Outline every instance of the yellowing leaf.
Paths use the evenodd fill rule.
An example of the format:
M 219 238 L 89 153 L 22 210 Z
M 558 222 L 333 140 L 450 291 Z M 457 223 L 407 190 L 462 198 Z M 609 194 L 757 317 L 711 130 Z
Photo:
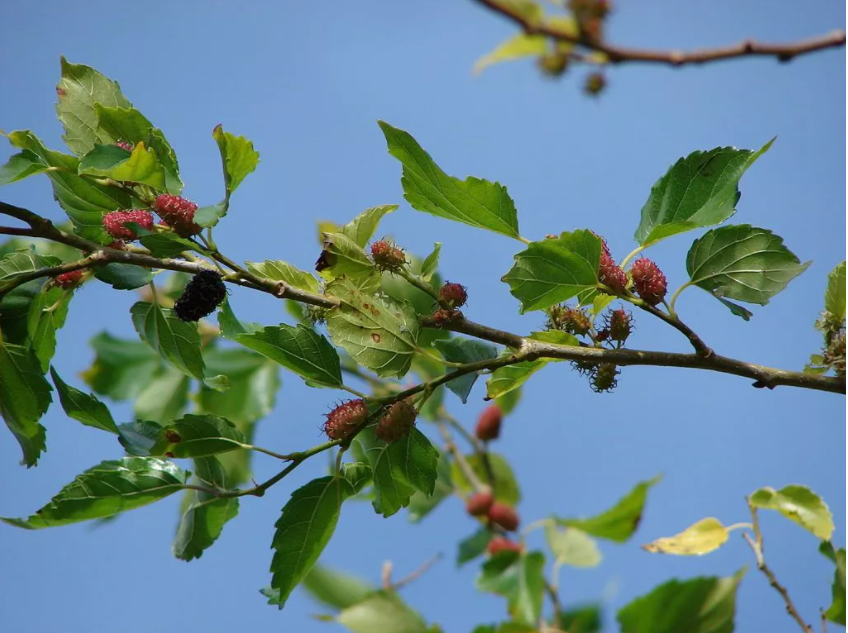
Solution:
M 680 555 L 702 555 L 717 549 L 728 540 L 728 529 L 717 519 L 711 517 L 700 520 L 675 536 L 661 538 L 642 546 L 644 550 L 653 553 L 660 553 Z
M 488 67 L 498 63 L 520 59 L 525 57 L 541 55 L 547 50 L 547 40 L 545 36 L 520 33 L 497 46 L 494 50 L 478 59 L 473 68 L 474 74 L 479 74 Z

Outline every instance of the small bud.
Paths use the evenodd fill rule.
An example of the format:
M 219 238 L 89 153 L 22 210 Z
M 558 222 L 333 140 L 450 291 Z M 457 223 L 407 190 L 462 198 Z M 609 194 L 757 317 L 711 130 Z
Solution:
M 621 294 L 625 289 L 627 285 L 627 277 L 625 273 L 615 262 L 607 250 L 603 250 L 600 257 L 598 281 L 609 288 L 613 294 Z
M 368 410 L 365 401 L 361 399 L 346 401 L 334 409 L 325 417 L 327 418 L 324 424 L 324 430 L 330 440 L 344 439 L 352 432 L 362 425 L 366 421 L 368 414 Z
M 182 439 L 180 435 L 175 431 L 171 429 L 167 429 L 165 432 L 165 436 L 168 441 L 173 444 L 175 443 L 179 443 Z
M 561 52 L 553 51 L 541 55 L 537 60 L 537 65 L 542 73 L 550 77 L 555 77 L 564 74 L 567 69 L 569 60 L 568 55 Z
M 494 501 L 492 493 L 489 491 L 475 493 L 469 497 L 466 503 L 466 510 L 469 515 L 474 516 L 483 516 L 487 514 Z
M 371 244 L 371 255 L 376 267 L 381 270 L 392 272 L 397 272 L 401 270 L 406 263 L 406 257 L 403 251 L 390 241 L 386 239 L 381 239 Z
M 502 410 L 494 404 L 489 406 L 481 412 L 475 430 L 476 437 L 481 440 L 486 441 L 496 440 L 499 437 L 502 420 Z
M 118 140 L 114 145 L 128 151 L 133 151 L 134 147 L 135 146 L 131 143 L 122 140 Z
M 617 385 L 617 375 L 620 373 L 616 365 L 608 363 L 602 363 L 597 366 L 594 371 L 591 378 L 591 384 L 592 388 L 596 393 L 611 392 Z
M 446 282 L 439 290 L 439 294 L 440 300 L 452 308 L 457 308 L 463 306 L 467 301 L 467 292 L 465 287 L 457 283 Z
M 487 515 L 490 521 L 501 527 L 507 531 L 513 531 L 517 530 L 520 523 L 520 519 L 516 511 L 511 507 L 502 503 L 495 502 L 490 507 Z
M 632 332 L 632 315 L 623 309 L 618 309 L 608 313 L 606 318 L 607 322 L 607 328 L 611 339 L 620 343 L 624 343 Z
M 432 316 L 433 321 L 438 325 L 441 325 L 449 322 L 462 320 L 464 317 L 463 313 L 459 310 L 453 310 L 439 309 L 434 312 Z
M 587 334 L 592 329 L 592 322 L 588 315 L 584 310 L 563 305 L 555 305 L 550 308 L 548 312 L 549 316 L 549 329 L 555 329 L 582 336 Z
M 597 72 L 587 75 L 584 85 L 584 91 L 587 95 L 595 97 L 599 96 L 604 90 L 607 84 L 604 74 Z
M 77 287 L 82 280 L 84 275 L 84 271 L 81 269 L 57 275 L 53 280 L 53 284 L 63 289 L 71 289 Z
M 488 543 L 487 550 L 490 555 L 494 555 L 502 551 L 508 551 L 523 552 L 523 546 L 505 537 L 499 536 L 494 536 Z

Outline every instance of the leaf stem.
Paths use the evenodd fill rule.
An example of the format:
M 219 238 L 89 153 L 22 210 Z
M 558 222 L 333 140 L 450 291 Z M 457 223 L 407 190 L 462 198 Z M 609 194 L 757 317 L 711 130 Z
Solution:
M 429 283 L 425 282 L 418 276 L 412 273 L 404 267 L 397 274 L 407 281 L 409 283 L 434 299 L 440 306 L 445 307 L 440 299 L 438 291 Z
M 632 251 L 623 259 L 619 265 L 619 267 L 623 269 L 634 257 L 644 251 L 650 245 L 641 245 Z
M 693 285 L 691 280 L 681 285 L 673 294 L 668 304 L 669 308 L 669 314 L 676 317 L 675 305 L 678 297 L 684 289 Z

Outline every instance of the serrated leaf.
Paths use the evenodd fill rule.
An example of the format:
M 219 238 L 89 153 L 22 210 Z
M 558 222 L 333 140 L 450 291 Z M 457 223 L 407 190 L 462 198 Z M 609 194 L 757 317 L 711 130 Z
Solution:
M 60 259 L 53 257 L 46 257 L 41 255 L 31 248 L 26 248 L 14 251 L 4 256 L 0 261 L 0 280 L 12 279 L 23 273 L 31 272 L 44 267 L 54 266 L 61 263 Z
M 422 617 L 403 602 L 395 592 L 387 590 L 381 590 L 374 593 L 358 603 L 344 609 L 336 618 L 337 622 L 353 633 L 426 633 L 430 630 Z
M 506 235 L 516 239 L 520 238 L 516 208 L 505 187 L 497 183 L 473 177 L 462 180 L 449 176 L 442 171 L 410 134 L 380 120 L 379 124 L 386 138 L 390 154 L 399 160 L 403 166 L 402 184 L 405 198 L 414 209 Z
M 94 276 L 99 280 L 110 285 L 117 290 L 131 290 L 139 288 L 148 284 L 153 280 L 153 274 L 149 269 L 129 264 L 121 263 L 110 263 L 104 266 L 98 266 L 94 268 Z
M 83 392 L 66 384 L 60 377 L 55 369 L 51 367 L 50 371 L 53 382 L 57 390 L 62 408 L 68 416 L 87 426 L 118 434 L 118 430 L 108 407 L 92 395 Z
M 213 137 L 219 147 L 224 173 L 225 187 L 228 199 L 248 174 L 254 171 L 260 160 L 259 153 L 254 150 L 252 142 L 243 136 L 236 136 L 229 132 L 225 132 L 220 124 L 213 129 Z
M 487 399 L 493 399 L 501 397 L 519 388 L 535 373 L 548 364 L 547 359 L 540 359 L 532 361 L 526 361 L 498 368 L 493 372 L 487 382 Z
M 533 626 L 537 624 L 541 613 L 545 588 L 544 571 L 544 555 L 538 551 L 525 554 L 506 551 L 497 553 L 483 563 L 480 573 L 474 584 L 480 591 L 497 593 L 507 598 L 510 615 L 519 623 Z
M 198 558 L 219 538 L 225 524 L 238 514 L 239 502 L 238 498 L 217 498 L 209 492 L 188 491 L 187 506 L 181 517 L 176 536 L 171 551 L 177 559 L 188 561 Z M 223 490 L 228 490 L 225 470 L 215 457 L 204 457 L 194 460 L 196 475 L 202 481 Z
M 360 287 L 369 289 L 373 289 L 379 282 L 380 276 L 373 263 L 361 246 L 357 245 L 352 239 L 340 233 L 325 233 L 322 252 L 316 264 L 316 270 L 325 280 L 330 281 L 342 277 L 346 277 Z
M 269 326 L 258 332 L 239 334 L 234 338 L 237 342 L 261 354 L 303 377 L 309 385 L 327 387 L 338 387 L 343 384 L 338 354 L 327 339 L 309 327 L 303 325 L 291 326 L 282 324 L 278 326 Z
M 162 428 L 158 423 L 150 421 L 139 420 L 132 423 L 119 424 L 117 427 L 119 438 L 119 442 L 124 448 L 129 455 L 146 457 L 150 455 L 151 451 L 157 440 Z
M 166 424 L 182 415 L 188 404 L 189 392 L 191 384 L 191 380 L 181 372 L 171 365 L 162 364 L 150 380 L 145 384 L 133 403 L 133 411 L 136 419 L 154 421 L 161 424 Z
M 139 341 L 117 338 L 106 332 L 101 332 L 90 341 L 90 345 L 95 350 L 96 356 L 92 366 L 82 374 L 84 381 L 98 394 L 106 396 L 118 401 L 136 398 L 150 381 L 161 364 L 160 358 L 150 347 Z
M 84 155 L 79 164 L 78 173 L 82 175 L 89 175 L 110 178 L 116 181 L 125 182 L 131 182 L 148 185 L 159 191 L 165 190 L 165 172 L 155 152 L 145 146 L 144 142 L 138 142 L 131 152 L 116 145 L 95 145 L 94 149 Z
M 521 33 L 503 42 L 490 52 L 478 59 L 473 68 L 474 74 L 479 74 L 488 67 L 498 63 L 520 59 L 526 57 L 532 57 L 539 56 L 547 52 L 547 37 L 542 35 L 530 35 Z
M 674 536 L 661 538 L 642 546 L 643 549 L 649 552 L 682 555 L 702 555 L 717 549 L 729 539 L 729 533 L 726 527 L 717 519 L 710 517 L 701 520 L 687 528 L 682 532 Z
M 828 275 L 828 282 L 825 295 L 825 310 L 831 314 L 836 321 L 843 321 L 846 317 L 846 263 L 844 260 L 834 268 Z
M 30 467 L 35 466 L 42 452 L 46 450 L 46 429 L 38 422 L 47 410 L 52 400 L 50 393 L 52 389 L 44 377 L 37 357 L 29 348 L 4 342 L 0 347 L 0 411 L 7 426 L 17 440 L 23 452 L 23 463 Z
M 277 281 L 282 281 L 292 287 L 316 293 L 320 291 L 320 285 L 317 279 L 310 273 L 299 269 L 286 262 L 279 260 L 267 260 L 263 262 L 247 262 L 247 266 L 250 271 L 263 277 Z
M 135 223 L 128 223 L 124 224 L 137 235 L 140 243 L 149 250 L 154 256 L 165 258 L 173 257 L 181 255 L 184 251 L 193 252 L 198 252 L 206 254 L 206 251 L 195 243 L 172 232 L 154 232 L 146 229 Z
M 435 341 L 434 345 L 447 361 L 466 364 L 479 361 L 496 359 L 498 355 L 498 349 L 492 344 L 465 338 L 455 337 L 450 339 Z M 469 395 L 477 379 L 479 372 L 473 372 L 454 379 L 446 383 L 447 387 L 457 395 L 465 405 Z
M 341 305 L 328 311 L 326 319 L 329 334 L 335 344 L 345 349 L 357 363 L 382 376 L 393 376 L 402 377 L 408 370 L 417 347 L 419 328 L 417 314 L 407 305 L 401 305 L 388 298 L 364 293 L 345 277 L 328 284 L 327 293 L 340 299 Z
M 301 587 L 314 599 L 320 603 L 335 609 L 344 609 L 361 602 L 376 589 L 373 585 L 359 578 L 337 570 L 329 568 L 320 564 L 316 564 L 305 577 L 301 583 Z
M 564 232 L 559 238 L 530 243 L 525 250 L 515 255 L 515 265 L 501 280 L 510 285 L 510 292 L 522 302 L 521 312 L 544 309 L 573 297 L 584 298 L 594 293 L 598 283 L 598 269 L 601 251 L 601 240 L 589 230 L 578 230 L 570 233 Z
M 439 308 L 438 304 L 432 296 L 409 283 L 401 277 L 396 275 L 381 275 L 379 289 L 400 304 L 409 304 L 417 315 L 431 314 Z M 447 339 L 451 337 L 450 332 L 435 328 L 420 328 L 418 336 L 418 345 L 422 348 L 428 348 L 437 340 Z M 409 269 L 412 274 L 421 275 L 422 261 L 413 255 L 407 254 L 407 260 Z M 431 286 L 437 288 L 443 284 L 439 273 L 435 272 L 430 279 Z M 413 362 L 423 357 L 419 354 L 414 357 Z M 441 368 L 443 374 L 444 367 Z
M 569 633 L 599 633 L 603 627 L 603 611 L 601 605 L 588 605 L 580 607 L 567 609 L 563 612 L 560 621 L 560 627 Z
M 160 455 L 168 453 L 176 458 L 203 457 L 242 448 L 245 441 L 244 435 L 230 420 L 212 415 L 204 415 L 188 414 L 177 420 L 170 422 L 162 428 L 157 437 L 157 441 L 151 449 L 151 455 Z
M 436 272 L 438 267 L 442 242 L 436 242 L 432 251 L 424 260 L 421 265 L 420 276 L 422 280 L 429 283 Z
M 81 236 L 106 245 L 115 239 L 107 235 L 102 226 L 102 216 L 107 212 L 119 209 L 125 209 L 141 206 L 141 202 L 136 200 L 124 190 L 94 183 L 78 175 L 79 159 L 75 156 L 65 154 L 47 149 L 33 133 L 27 130 L 20 130 L 8 133 L 8 139 L 13 146 L 32 151 L 46 164 L 55 169 L 46 172 L 52 182 L 54 197 L 73 222 L 76 230 Z
M 48 283 L 43 285 L 40 293 L 34 297 L 29 309 L 27 325 L 29 344 L 34 351 L 41 364 L 42 372 L 46 373 L 56 349 L 56 332 L 62 328 L 65 322 L 73 292 Z
M 488 461 L 494 477 L 493 491 L 495 500 L 514 507 L 521 499 L 520 489 L 509 462 L 500 454 L 488 451 Z M 458 464 L 454 461 L 452 465 L 451 475 L 455 486 L 460 492 L 467 494 L 473 492 L 474 488 Z M 481 481 L 487 482 L 489 478 L 486 463 L 482 456 L 476 454 L 466 455 L 466 461 Z
M 747 225 L 734 225 L 711 230 L 694 242 L 687 256 L 687 268 L 692 284 L 706 290 L 717 297 L 737 300 L 764 305 L 787 286 L 789 282 L 804 271 L 811 262 L 801 264 L 799 259 L 783 245 L 783 240 L 769 231 Z
M 292 493 L 291 497 L 282 510 L 282 515 L 275 525 L 276 529 L 272 544 L 275 551 L 271 567 L 272 576 L 271 587 L 279 592 L 278 604 L 281 610 L 293 590 L 314 565 L 335 530 L 339 517 L 342 502 L 358 491 L 346 478 L 343 471 L 339 477 L 329 476 L 313 480 Z
M 413 494 L 418 491 L 428 495 L 433 495 L 436 481 L 439 452 L 418 429 L 414 429 L 405 437 L 390 444 L 376 438 L 372 427 L 364 429 L 357 437 L 357 441 L 362 447 L 372 470 L 375 493 L 373 504 L 375 511 L 386 517 L 390 516 L 408 505 Z
M 741 318 L 745 321 L 750 321 L 750 319 L 753 315 L 753 313 L 740 305 L 727 300 L 722 297 L 716 296 L 716 299 L 728 308 L 732 314 Z
M 451 475 L 450 462 L 445 453 L 440 453 L 438 462 L 435 485 L 432 494 L 428 495 L 420 491 L 413 493 L 408 506 L 408 515 L 410 522 L 417 523 L 431 513 L 441 502 L 450 497 L 454 490 Z
M 459 542 L 457 556 L 457 565 L 462 565 L 484 554 L 491 539 L 493 538 L 494 534 L 488 527 L 482 526 L 473 534 Z
M 83 155 L 94 149 L 95 143 L 109 143 L 119 140 L 112 137 L 99 126 L 99 119 L 95 110 L 95 104 L 113 107 L 130 108 L 131 104 L 122 94 L 119 85 L 89 66 L 73 64 L 61 57 L 61 79 L 57 87 L 58 101 L 56 107 L 58 117 L 66 131 L 63 138 L 71 151 L 78 155 Z
M 131 309 L 133 324 L 141 339 L 159 353 L 161 357 L 188 376 L 203 381 L 204 379 L 205 367 L 201 352 L 201 340 L 196 325 L 181 321 L 174 314 L 172 309 L 145 302 L 137 302 Z
M 750 495 L 749 502 L 753 507 L 764 509 L 776 510 L 786 517 L 800 525 L 822 540 L 829 540 L 835 528 L 831 511 L 821 497 L 806 486 L 796 485 L 789 485 L 779 490 L 768 487 L 760 488 Z
M 156 501 L 182 489 L 187 482 L 189 475 L 172 462 L 156 458 L 142 457 L 126 457 L 119 460 L 105 461 L 81 474 L 70 484 L 64 487 L 49 503 L 27 519 L 1 519 L 6 523 L 27 529 L 38 529 L 60 526 L 87 520 L 112 516 Z
M 571 528 L 561 529 L 552 523 L 548 523 L 545 531 L 548 544 L 558 563 L 575 567 L 589 568 L 598 566 L 603 558 L 595 541 L 582 530 Z
M 824 613 L 825 617 L 832 622 L 845 626 L 846 622 L 846 552 L 845 548 L 835 549 L 829 541 L 824 541 L 820 544 L 819 551 L 835 563 L 834 579 L 832 585 L 832 603 Z
M 641 482 L 637 485 L 613 507 L 603 513 L 587 519 L 567 519 L 557 518 L 556 520 L 560 525 L 578 528 L 593 536 L 619 542 L 624 542 L 630 538 L 640 523 L 646 500 L 648 490 L 658 482 L 662 477 L 657 477 L 653 479 Z
M 233 312 L 228 299 L 226 297 L 219 307 L 218 318 L 218 322 L 222 337 L 232 340 L 237 336 L 241 334 L 260 332 L 264 327 L 257 323 L 247 322 L 240 321 Z
M 738 184 L 745 171 L 763 154 L 770 148 L 775 139 L 772 139 L 758 151 L 717 148 L 707 152 L 697 151 L 677 161 L 662 178 L 656 182 L 641 212 L 641 220 L 634 239 L 641 245 L 649 245 L 676 234 L 697 228 L 719 224 L 735 214 L 735 205 L 739 198 Z
M 343 234 L 360 247 L 364 248 L 374 235 L 380 221 L 385 215 L 394 211 L 399 207 L 393 203 L 392 205 L 381 205 L 369 208 L 359 215 L 352 221 L 338 230 L 338 233 Z
M 721 578 L 715 577 L 699 577 L 684 581 L 672 580 L 657 587 L 649 593 L 633 601 L 617 612 L 617 617 L 622 633 L 642 633 L 647 630 L 653 633 L 729 633 L 733 633 L 737 588 L 747 569 L 743 568 L 733 576 Z
M 48 170 L 49 166 L 36 154 L 30 150 L 26 149 L 25 150 L 12 156 L 7 163 L 0 168 L 0 186 L 16 182 L 24 179 L 30 176 L 41 174 Z

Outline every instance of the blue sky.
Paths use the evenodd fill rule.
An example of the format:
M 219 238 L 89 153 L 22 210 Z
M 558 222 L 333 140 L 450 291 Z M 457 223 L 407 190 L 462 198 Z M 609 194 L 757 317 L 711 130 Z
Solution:
M 599 101 L 582 97 L 580 70 L 558 82 L 542 79 L 528 62 L 505 65 L 472 77 L 472 62 L 514 32 L 512 27 L 468 1 L 337 3 L 152 2 L 4 3 L 0 10 L 1 128 L 30 128 L 54 148 L 62 145 L 53 107 L 61 53 L 117 79 L 133 103 L 164 131 L 179 154 L 187 195 L 205 204 L 220 198 L 220 165 L 210 133 L 216 124 L 253 139 L 263 162 L 238 190 L 218 243 L 234 259 L 283 259 L 308 269 L 318 254 L 315 220 L 345 221 L 375 204 L 402 203 L 382 226 L 412 253 L 426 253 L 435 241 L 443 241 L 441 271 L 470 288 L 469 318 L 522 333 L 540 327 L 539 314 L 521 316 L 501 277 L 509 269 L 517 242 L 418 213 L 402 200 L 399 165 L 387 154 L 377 118 L 410 131 L 448 173 L 500 180 L 516 201 L 523 234 L 531 239 L 573 228 L 591 228 L 604 235 L 618 258 L 630 251 L 640 209 L 654 181 L 682 154 L 723 145 L 757 148 L 777 134 L 775 146 L 745 175 L 736 221 L 773 229 L 811 268 L 745 324 L 700 290 L 688 289 L 677 304 L 681 315 L 717 350 L 749 361 L 797 369 L 820 344 L 812 325 L 821 307 L 826 273 L 845 256 L 845 55 L 838 49 L 783 64 L 755 59 L 682 69 L 629 65 L 609 71 L 610 90 Z M 605 559 L 599 569 L 563 571 L 563 600 L 568 604 L 604 598 L 609 613 L 669 578 L 729 574 L 754 561 L 737 535 L 720 551 L 698 559 L 647 555 L 637 545 L 676 532 L 706 515 L 731 523 L 747 519 L 743 496 L 763 485 L 807 484 L 827 499 L 837 520 L 836 544 L 845 543 L 845 400 L 840 396 L 785 389 L 755 390 L 742 378 L 663 368 L 628 368 L 613 395 L 597 395 L 563 363 L 531 380 L 497 447 L 514 463 L 525 498 L 519 508 L 526 522 L 549 514 L 590 515 L 609 506 L 638 481 L 662 473 L 635 538 L 624 546 L 601 543 Z M 171 498 L 95 530 L 86 524 L 34 533 L 3 527 L 0 554 L 3 630 L 36 632 L 101 630 L 322 631 L 334 628 L 309 617 L 320 609 L 298 592 L 282 613 L 265 605 L 257 590 L 268 582 L 272 527 L 290 491 L 323 471 L 324 460 L 305 465 L 261 500 L 247 500 L 218 543 L 199 560 L 186 565 L 169 554 L 179 500 Z M 475 529 L 454 498 L 421 525 L 409 525 L 402 514 L 384 521 L 365 504 L 349 504 L 323 560 L 376 581 L 384 559 L 402 576 L 440 551 L 446 559 L 403 592 L 410 603 L 451 633 L 504 617 L 503 600 L 473 590 L 474 564 L 457 571 L 453 563 L 456 543 Z M 751 36 L 764 40 L 793 40 L 845 26 L 844 3 L 830 2 L 726 0 L 700 4 L 657 0 L 623 4 L 610 21 L 609 37 L 619 43 L 667 48 L 718 45 Z M 26 516 L 85 468 L 122 452 L 112 437 L 69 421 L 54 407 L 45 418 L 49 449 L 36 470 L 19 467 L 19 449 L 10 434 L 0 434 L 0 516 Z M 815 538 L 780 516 L 763 516 L 768 559 L 808 620 L 829 603 L 832 566 L 816 552 Z M 74 300 L 54 364 L 71 381 L 93 358 L 86 342 L 100 330 L 132 336 L 128 309 L 136 297 L 88 284 Z M 338 394 L 306 388 L 297 377 L 286 374 L 276 410 L 260 427 L 257 443 L 284 452 L 317 444 L 319 421 Z M 752 568 L 739 590 L 738 631 L 793 631 L 795 626 L 765 579 Z M 46 181 L 33 179 L 3 189 L 2 199 L 60 219 Z M 684 256 L 694 236 L 688 233 L 651 250 L 674 287 L 685 281 Z M 270 297 L 235 291 L 231 300 L 243 318 L 274 323 L 286 317 Z M 680 335 L 639 315 L 635 347 L 686 351 Z M 469 425 L 484 406 L 479 386 L 465 407 L 450 395 L 451 411 Z M 256 459 L 257 480 L 272 474 L 277 464 Z

